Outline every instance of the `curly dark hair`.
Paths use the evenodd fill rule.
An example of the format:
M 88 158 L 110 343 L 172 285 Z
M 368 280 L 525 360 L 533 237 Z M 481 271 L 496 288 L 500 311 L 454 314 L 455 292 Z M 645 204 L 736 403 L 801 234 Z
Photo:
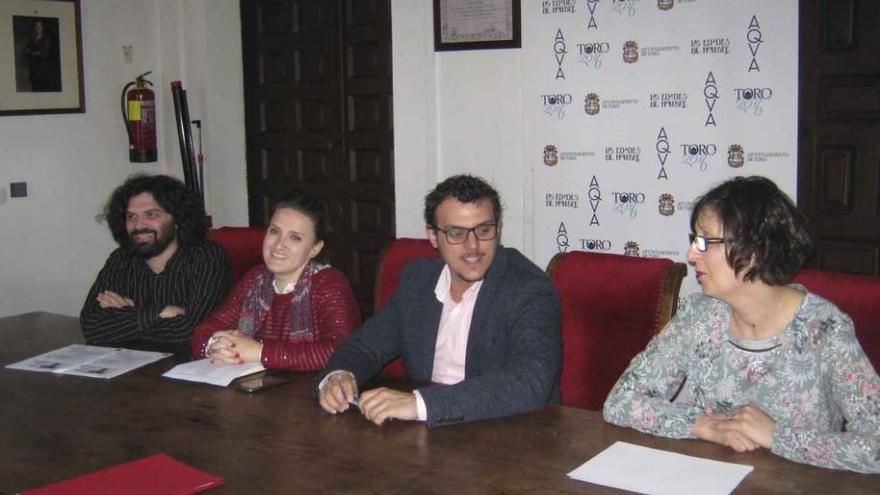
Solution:
M 500 224 L 502 217 L 502 209 L 498 192 L 483 179 L 479 177 L 467 174 L 462 174 L 449 177 L 437 185 L 425 198 L 424 218 L 427 226 L 435 229 L 438 228 L 436 217 L 436 209 L 442 202 L 451 197 L 463 203 L 475 203 L 487 199 L 491 201 L 495 223 Z
M 326 203 L 320 200 L 314 198 L 304 193 L 295 193 L 287 196 L 280 197 L 274 204 L 271 211 L 271 215 L 274 215 L 279 209 L 286 208 L 292 209 L 306 215 L 312 222 L 314 227 L 316 242 L 326 240 L 328 235 L 328 227 L 326 207 Z
M 780 190 L 774 182 L 762 176 L 732 178 L 711 189 L 697 200 L 690 216 L 690 227 L 694 232 L 699 215 L 705 212 L 715 213 L 722 226 L 727 262 L 737 275 L 745 269 L 744 281 L 753 281 L 757 278 L 769 285 L 786 285 L 801 268 L 812 252 L 813 242 L 807 228 L 807 219 L 787 195 Z
M 172 216 L 177 227 L 177 242 L 182 247 L 189 246 L 205 239 L 207 232 L 207 219 L 200 198 L 180 180 L 166 175 L 156 175 L 136 174 L 131 176 L 121 185 L 114 190 L 98 218 L 107 221 L 113 238 L 121 245 L 125 246 L 130 238 L 126 229 L 126 217 L 128 205 L 131 198 L 145 192 L 150 193 L 159 205 Z

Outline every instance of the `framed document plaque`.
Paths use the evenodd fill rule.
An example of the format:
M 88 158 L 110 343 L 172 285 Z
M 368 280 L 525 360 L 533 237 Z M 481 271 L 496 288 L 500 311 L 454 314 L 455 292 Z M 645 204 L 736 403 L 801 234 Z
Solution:
M 521 48 L 521 25 L 520 0 L 434 0 L 434 25 L 435 51 L 443 51 L 477 49 Z

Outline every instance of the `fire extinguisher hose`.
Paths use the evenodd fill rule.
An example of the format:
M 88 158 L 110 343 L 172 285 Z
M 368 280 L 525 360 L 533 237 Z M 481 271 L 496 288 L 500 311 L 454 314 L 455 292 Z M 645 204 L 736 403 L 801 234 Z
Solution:
M 125 85 L 122 91 L 121 98 L 121 109 L 123 120 L 125 124 L 125 128 L 127 133 L 130 147 L 132 145 L 133 139 L 130 126 L 129 125 L 129 119 L 127 110 L 126 99 L 127 93 L 129 88 L 137 82 L 131 81 Z

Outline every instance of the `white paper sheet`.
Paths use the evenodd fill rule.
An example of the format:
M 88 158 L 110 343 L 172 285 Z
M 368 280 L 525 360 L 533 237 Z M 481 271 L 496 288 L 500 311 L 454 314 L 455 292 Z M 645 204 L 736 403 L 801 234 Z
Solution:
M 73 344 L 6 366 L 7 368 L 42 372 L 48 372 L 107 379 L 115 377 L 163 358 L 172 355 L 165 353 L 103 347 L 78 344 Z
M 569 473 L 568 476 L 574 479 L 651 495 L 727 495 L 753 470 L 752 466 L 721 462 L 654 449 L 618 441 L 585 463 Z
M 212 364 L 208 358 L 198 360 L 176 366 L 162 375 L 166 377 L 210 384 L 220 386 L 228 386 L 231 382 L 237 378 L 261 371 L 265 369 L 260 362 L 252 363 L 234 364 Z

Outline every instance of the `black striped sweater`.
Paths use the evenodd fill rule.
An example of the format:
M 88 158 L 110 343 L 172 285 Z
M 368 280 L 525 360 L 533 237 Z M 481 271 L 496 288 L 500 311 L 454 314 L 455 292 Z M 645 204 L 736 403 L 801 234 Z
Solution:
M 178 343 L 190 341 L 193 328 L 221 304 L 230 289 L 232 281 L 229 257 L 222 246 L 207 240 L 185 248 L 180 247 L 159 274 L 154 273 L 143 259 L 131 256 L 124 248 L 118 248 L 112 252 L 88 294 L 80 315 L 80 321 L 84 337 L 89 344 L 113 344 L 138 340 L 162 343 Z M 106 289 L 133 300 L 136 306 L 125 308 L 100 308 L 96 296 Z M 159 313 L 168 305 L 183 307 L 187 313 L 173 318 L 160 318 Z

